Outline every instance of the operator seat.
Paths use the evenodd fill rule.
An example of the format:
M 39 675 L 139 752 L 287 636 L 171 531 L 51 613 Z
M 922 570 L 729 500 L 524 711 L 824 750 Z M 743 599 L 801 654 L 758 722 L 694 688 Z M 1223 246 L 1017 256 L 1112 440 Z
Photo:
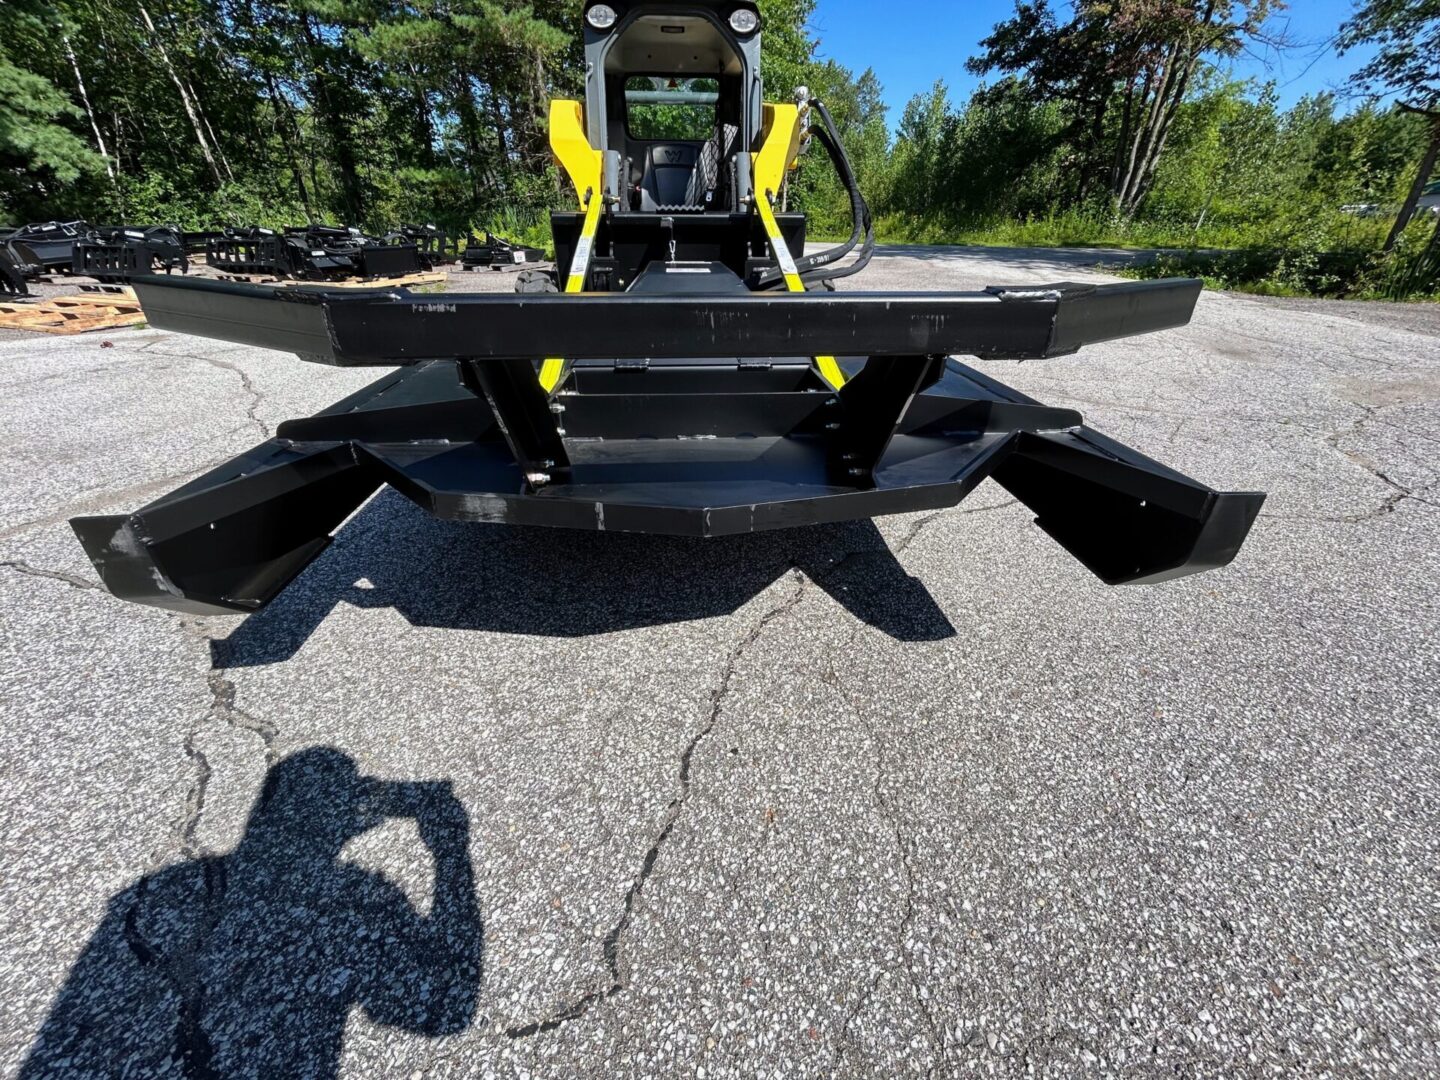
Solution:
M 643 212 L 669 212 L 704 209 L 705 193 L 699 164 L 701 144 L 685 142 L 651 144 L 646 148 L 639 188 L 639 209 Z
M 712 138 L 702 143 L 689 142 L 653 143 L 644 152 L 642 175 L 638 187 L 638 209 L 642 212 L 692 212 L 711 210 L 721 193 L 722 167 L 733 155 L 738 128 L 729 124 L 721 124 Z

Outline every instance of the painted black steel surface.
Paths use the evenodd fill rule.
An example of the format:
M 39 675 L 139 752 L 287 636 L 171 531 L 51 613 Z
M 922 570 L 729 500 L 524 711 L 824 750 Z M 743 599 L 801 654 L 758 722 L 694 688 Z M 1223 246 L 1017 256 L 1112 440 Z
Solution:
M 1185 324 L 1200 287 L 1186 280 L 1097 286 L 1064 284 L 947 294 L 751 294 L 724 263 L 651 262 L 629 294 L 413 295 L 404 290 L 359 292 L 141 276 L 135 284 L 151 326 L 289 351 L 329 364 L 403 366 L 319 415 L 282 424 L 273 440 L 131 515 L 76 519 L 72 524 L 108 588 L 127 599 L 194 612 L 253 611 L 266 603 L 328 545 L 331 531 L 384 483 L 438 516 L 467 521 L 711 537 L 952 506 L 988 475 L 1030 506 L 1042 528 L 1107 583 L 1156 581 L 1227 564 L 1247 535 L 1264 495 L 1215 491 L 1090 430 L 1074 410 L 1049 408 L 946 356 L 953 353 L 1019 358 L 1054 356 L 1093 342 Z M 565 356 L 572 363 L 554 394 L 540 388 L 535 364 L 546 356 Z M 818 377 L 808 357 L 836 354 L 849 379 L 837 393 Z
M 987 358 L 1027 359 L 1059 355 L 1098 342 L 1187 324 L 1202 285 L 1197 280 L 1173 279 L 1096 286 L 1060 285 L 963 293 L 842 293 L 690 295 L 660 294 L 488 294 L 421 296 L 406 292 L 308 291 L 198 279 L 137 277 L 134 284 L 151 326 L 302 354 L 305 359 L 344 366 L 391 365 L 440 358 L 762 357 L 788 353 L 811 355 L 971 355 Z
M 952 506 L 989 475 L 1032 508 L 1042 528 L 1107 583 L 1154 582 L 1224 565 L 1236 555 L 1263 501 L 1263 494 L 1217 492 L 1087 428 L 1076 411 L 1046 407 L 951 359 L 941 366 L 896 361 L 860 371 L 848 396 L 815 388 L 718 395 L 686 393 L 693 368 L 659 365 L 640 372 L 596 368 L 589 371 L 589 393 L 561 393 L 550 400 L 562 410 L 542 414 L 543 394 L 526 398 L 525 427 L 502 430 L 495 411 L 536 386 L 525 367 L 435 361 L 393 372 L 317 416 L 283 423 L 274 439 L 133 514 L 75 519 L 72 524 L 109 590 L 125 599 L 197 613 L 258 610 L 328 545 L 331 531 L 384 483 L 438 516 L 467 521 L 711 537 Z M 547 468 L 536 459 L 558 446 L 565 457 Z M 488 396 L 473 376 L 483 369 L 492 380 Z

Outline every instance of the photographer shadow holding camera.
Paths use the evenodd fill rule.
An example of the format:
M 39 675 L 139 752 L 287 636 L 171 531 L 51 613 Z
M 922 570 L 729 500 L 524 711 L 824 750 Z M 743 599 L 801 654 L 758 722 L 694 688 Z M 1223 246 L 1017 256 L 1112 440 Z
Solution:
M 376 1022 L 431 1036 L 462 1032 L 475 1016 L 483 959 L 483 933 L 468 850 L 468 818 L 447 783 L 390 783 L 361 776 L 350 757 L 328 747 L 299 752 L 272 766 L 241 841 L 230 854 L 187 861 L 146 876 L 112 899 L 103 923 L 76 962 L 22 1069 L 21 1078 L 93 1076 L 180 1076 L 195 1080 L 237 1076 L 330 1078 L 336 1074 L 348 1011 L 358 1005 Z M 345 843 L 392 817 L 413 819 L 434 860 L 434 882 L 428 913 L 422 913 L 397 885 L 340 857 Z

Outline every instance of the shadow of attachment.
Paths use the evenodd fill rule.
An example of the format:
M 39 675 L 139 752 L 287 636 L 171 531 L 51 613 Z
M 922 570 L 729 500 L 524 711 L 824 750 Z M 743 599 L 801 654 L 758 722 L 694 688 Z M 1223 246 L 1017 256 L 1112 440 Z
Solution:
M 901 641 L 935 641 L 954 636 L 955 630 L 922 583 L 905 571 L 873 523 L 868 520 L 707 539 L 462 523 L 435 519 L 394 492 L 384 491 L 343 528 L 330 548 L 266 608 L 248 618 L 228 638 L 212 642 L 212 660 L 216 668 L 250 667 L 292 658 L 338 604 L 393 609 L 415 626 L 563 637 L 577 637 L 726 615 L 734 612 L 792 568 L 798 568 L 859 619 Z
M 226 855 L 189 860 L 146 876 L 111 899 L 106 917 L 73 968 L 20 1073 L 22 1080 L 83 1076 L 180 1076 L 193 1080 L 238 1076 L 336 1076 L 347 1013 L 359 1006 L 376 1022 L 431 1036 L 459 1032 L 473 1022 L 482 972 L 483 930 L 475 896 L 465 810 L 444 782 L 392 783 L 361 776 L 350 757 L 334 749 L 314 747 L 273 765 L 239 846 Z M 345 843 L 392 817 L 412 819 L 433 857 L 434 883 L 428 913 L 422 914 L 400 888 L 382 876 L 340 858 Z

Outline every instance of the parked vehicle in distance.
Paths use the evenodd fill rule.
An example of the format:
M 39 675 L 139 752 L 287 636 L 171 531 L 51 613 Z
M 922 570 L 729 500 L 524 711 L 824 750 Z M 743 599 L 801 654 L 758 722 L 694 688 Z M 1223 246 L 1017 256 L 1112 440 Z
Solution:
M 1364 218 L 1393 216 L 1399 213 L 1399 206 L 1371 202 L 1346 204 L 1339 207 L 1342 213 Z M 1426 184 L 1418 201 L 1416 213 L 1440 214 L 1440 179 L 1435 179 Z
M 1432 214 L 1440 214 L 1440 179 L 1429 182 L 1423 190 L 1418 205 L 1419 209 L 1426 211 Z

